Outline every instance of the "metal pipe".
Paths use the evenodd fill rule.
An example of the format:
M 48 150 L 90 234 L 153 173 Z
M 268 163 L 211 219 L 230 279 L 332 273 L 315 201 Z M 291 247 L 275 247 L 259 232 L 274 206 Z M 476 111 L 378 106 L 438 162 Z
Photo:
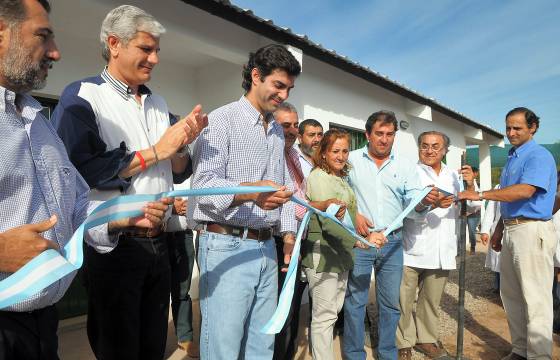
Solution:
M 464 304 L 465 298 L 465 282 L 466 260 L 466 238 L 467 216 L 467 200 L 462 200 L 460 205 L 461 207 L 459 220 L 460 226 L 458 250 L 459 254 L 459 295 L 458 302 L 457 325 L 457 347 L 456 360 L 466 360 L 463 356 L 464 328 L 464 324 L 465 308 Z M 463 152 L 461 156 L 461 168 L 466 164 L 466 152 Z M 466 190 L 467 185 L 465 181 L 463 181 L 464 187 Z

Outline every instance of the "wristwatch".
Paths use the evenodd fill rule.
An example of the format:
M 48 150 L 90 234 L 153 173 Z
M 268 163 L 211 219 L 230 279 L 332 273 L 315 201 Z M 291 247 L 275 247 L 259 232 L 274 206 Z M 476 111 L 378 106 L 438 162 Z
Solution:
M 483 195 L 484 191 L 480 191 L 478 192 L 479 200 L 480 201 L 484 200 Z

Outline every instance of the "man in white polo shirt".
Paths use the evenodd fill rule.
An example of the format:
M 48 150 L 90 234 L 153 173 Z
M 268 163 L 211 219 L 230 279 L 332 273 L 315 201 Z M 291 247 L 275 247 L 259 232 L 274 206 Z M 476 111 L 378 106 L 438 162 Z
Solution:
M 72 83 L 65 88 L 53 116 L 55 126 L 67 149 L 70 159 L 92 189 L 91 199 L 105 200 L 121 194 L 152 194 L 173 190 L 173 182 L 180 183 L 191 174 L 190 157 L 180 150 L 195 139 L 207 122 L 206 116 L 201 114 L 201 107 L 197 106 L 190 115 L 171 126 L 169 111 L 163 98 L 151 92 L 144 84 L 150 80 L 152 69 L 158 64 L 159 38 L 165 31 L 162 25 L 148 13 L 134 6 L 122 5 L 109 12 L 101 27 L 102 56 L 107 60 L 107 66 L 100 75 Z M 170 285 L 168 249 L 162 227 L 143 230 L 133 225 L 116 232 L 113 247 L 86 247 L 86 272 L 88 296 L 88 337 L 96 358 L 117 359 L 134 358 L 163 359 L 166 341 Z
M 447 355 L 446 351 L 438 340 L 439 318 L 439 305 L 450 270 L 456 269 L 457 240 L 456 221 L 459 209 L 453 204 L 454 195 L 444 195 L 440 191 L 440 198 L 434 205 L 434 209 L 427 213 L 425 218 L 408 218 L 404 220 L 403 231 L 403 275 L 400 290 L 400 306 L 401 316 L 398 324 L 396 341 L 399 352 L 399 360 L 412 360 L 412 347 L 432 360 Z M 425 186 L 434 185 L 438 188 L 451 194 L 457 194 L 460 190 L 459 173 L 447 167 L 442 161 L 448 150 L 450 140 L 448 136 L 438 131 L 423 132 L 418 138 L 419 160 L 417 168 L 421 184 Z M 471 168 L 466 166 L 461 171 L 471 190 L 473 177 Z M 419 288 L 415 318 L 412 312 L 418 288 Z

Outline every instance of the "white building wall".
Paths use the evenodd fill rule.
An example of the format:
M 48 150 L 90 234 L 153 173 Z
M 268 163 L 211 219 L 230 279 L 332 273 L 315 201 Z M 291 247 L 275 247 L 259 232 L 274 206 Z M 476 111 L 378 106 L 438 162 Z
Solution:
M 208 113 L 223 105 L 239 99 L 244 93 L 242 86 L 242 66 L 223 61 L 214 61 L 216 62 L 198 68 L 195 72 L 195 89 L 198 101 L 202 103 L 204 111 Z
M 244 93 L 241 87 L 241 70 L 249 52 L 273 41 L 176 0 L 163 0 L 156 2 L 131 0 L 127 3 L 140 6 L 153 14 L 168 30 L 161 42 L 161 62 L 155 69 L 152 80 L 148 85 L 166 99 L 172 112 L 181 115 L 187 114 L 195 104 L 202 103 L 205 113 L 237 99 Z M 407 130 L 398 130 L 394 147 L 395 152 L 414 161 L 418 159 L 416 141 L 417 135 L 423 131 L 436 130 L 446 133 L 451 138 L 451 146 L 447 158 L 448 166 L 459 168 L 461 154 L 469 140 L 466 136 L 478 136 L 476 131 L 465 131 L 465 126 L 456 120 L 410 101 L 399 95 L 308 56 L 303 53 L 303 70 L 289 99 L 299 110 L 300 119 L 317 118 L 327 130 L 332 123 L 364 131 L 366 118 L 372 113 L 382 109 L 394 111 L 399 120 L 405 120 L 411 125 Z M 108 11 L 122 3 L 112 0 L 94 0 L 86 1 L 60 0 L 55 4 L 51 17 L 55 30 L 57 42 L 62 52 L 62 60 L 51 70 L 47 87 L 37 94 L 57 98 L 65 86 L 72 81 L 97 74 L 103 69 L 104 61 L 101 57 L 98 35 L 101 22 Z M 485 185 L 490 175 L 485 173 L 489 166 L 481 166 L 481 177 Z M 75 14 L 87 14 L 87 16 L 75 16 Z M 192 280 L 195 288 L 196 278 Z

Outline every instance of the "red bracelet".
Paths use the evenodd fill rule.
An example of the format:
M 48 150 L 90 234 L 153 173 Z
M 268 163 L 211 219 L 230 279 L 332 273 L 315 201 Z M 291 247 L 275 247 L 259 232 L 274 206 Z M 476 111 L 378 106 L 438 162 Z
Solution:
M 145 171 L 147 167 L 146 166 L 145 160 L 139 151 L 136 151 L 135 155 L 137 156 L 140 161 L 141 170 L 144 171 Z

